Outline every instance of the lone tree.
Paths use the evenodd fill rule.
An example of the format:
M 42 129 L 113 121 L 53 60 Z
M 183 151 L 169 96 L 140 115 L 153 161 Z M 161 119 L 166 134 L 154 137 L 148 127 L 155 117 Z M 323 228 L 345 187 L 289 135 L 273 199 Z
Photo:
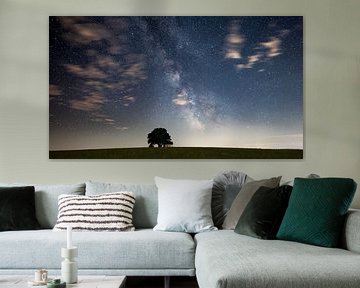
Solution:
M 165 128 L 155 128 L 152 132 L 148 134 L 147 138 L 148 140 L 147 141 L 149 145 L 149 147 L 153 147 L 156 145 L 159 147 L 167 147 L 173 145 L 173 143 L 171 139 L 171 137 Z

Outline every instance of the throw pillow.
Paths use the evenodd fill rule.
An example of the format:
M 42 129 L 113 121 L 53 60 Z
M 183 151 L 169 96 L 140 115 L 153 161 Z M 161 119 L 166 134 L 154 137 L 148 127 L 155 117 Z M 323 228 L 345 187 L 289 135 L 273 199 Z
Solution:
M 211 202 L 213 220 L 216 227 L 221 228 L 225 218 L 233 202 L 244 183 L 248 182 L 252 180 L 247 174 L 241 172 L 233 171 L 225 172 L 219 174 L 214 178 L 214 182 L 212 190 L 212 204 Z
M 35 200 L 34 193 L 35 190 L 33 186 L 28 186 L 24 187 L 0 187 L 0 231 L 23 230 L 28 230 L 39 229 L 40 226 L 36 218 L 35 209 Z
M 59 210 L 58 219 L 54 229 L 55 231 L 64 230 L 70 225 L 74 231 L 133 231 L 134 229 L 132 221 L 132 213 L 135 201 L 135 198 L 132 192 L 125 192 L 108 193 L 100 195 L 88 196 L 61 195 L 59 198 Z
M 348 209 L 354 196 L 356 188 L 356 184 L 352 179 L 344 178 L 327 178 L 311 179 L 295 178 L 293 190 L 289 201 L 289 205 L 277 235 L 277 239 L 295 241 L 319 246 L 330 247 L 336 247 L 339 241 L 344 220 Z
M 158 208 L 158 193 L 157 188 L 155 184 L 130 184 L 114 183 L 92 182 L 90 181 L 86 183 L 86 195 L 96 195 L 120 191 L 132 191 L 136 199 L 133 212 L 133 223 L 136 229 L 151 228 L 155 226 L 157 222 Z
M 262 239 L 275 239 L 277 233 L 286 210 L 292 189 L 292 186 L 285 185 L 277 188 L 260 187 L 253 196 L 242 214 L 236 226 L 235 231 L 236 233 Z
M 300 177 L 303 178 L 309 178 L 311 179 L 320 178 L 320 176 L 318 174 L 312 173 L 310 174 L 305 177 Z M 293 179 L 289 181 L 287 181 L 281 184 L 282 185 L 287 185 L 294 186 L 294 179 L 296 178 Z
M 155 177 L 155 182 L 158 189 L 158 200 L 159 210 L 157 220 L 157 224 L 153 230 L 195 233 L 207 231 L 216 230 L 213 224 L 211 213 L 211 193 L 213 184 L 213 180 L 195 181 L 197 180 L 174 180 Z
M 223 229 L 234 230 L 237 223 L 240 217 L 251 198 L 255 193 L 261 186 L 272 188 L 278 187 L 281 179 L 281 176 L 273 178 L 255 181 L 250 182 L 243 185 L 243 186 L 234 200 L 229 211 L 225 217 L 223 225 Z

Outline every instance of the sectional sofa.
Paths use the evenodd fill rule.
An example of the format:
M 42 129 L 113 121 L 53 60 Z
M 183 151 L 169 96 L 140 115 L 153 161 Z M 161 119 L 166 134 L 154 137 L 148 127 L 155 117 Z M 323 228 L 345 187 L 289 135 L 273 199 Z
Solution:
M 89 182 L 85 184 L 48 186 L 44 185 L 35 185 L 35 193 L 36 215 L 41 226 L 40 230 L 0 232 L 0 275 L 17 274 L 28 274 L 39 268 L 48 268 L 50 276 L 59 274 L 61 262 L 60 249 L 66 245 L 66 233 L 53 231 L 57 216 L 57 199 L 60 194 L 92 195 L 106 192 L 133 191 L 137 197 L 133 213 L 133 223 L 137 230 L 129 232 L 73 232 L 73 244 L 78 247 L 78 258 L 79 274 L 95 274 L 141 276 L 166 276 L 165 286 L 169 286 L 169 276 L 196 276 L 200 288 L 271 287 L 279 288 L 326 287 L 360 287 L 360 211 L 353 210 L 348 212 L 343 233 L 343 243 L 341 248 L 325 248 L 288 241 L 272 240 L 263 240 L 237 234 L 230 230 L 222 230 L 199 233 L 195 235 L 181 232 L 172 232 L 152 231 L 157 222 L 158 202 L 156 185 L 129 185 L 113 183 L 103 183 Z M 13 184 L 0 184 L 0 186 L 13 186 Z

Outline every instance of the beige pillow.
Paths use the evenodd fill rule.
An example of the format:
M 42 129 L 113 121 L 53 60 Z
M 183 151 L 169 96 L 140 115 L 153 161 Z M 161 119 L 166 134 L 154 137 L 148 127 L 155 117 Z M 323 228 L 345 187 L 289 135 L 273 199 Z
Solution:
M 277 177 L 255 181 L 247 182 L 249 183 L 244 184 L 234 200 L 224 220 L 222 227 L 228 230 L 234 230 L 239 219 L 245 208 L 256 191 L 262 186 L 272 188 L 278 187 L 282 176 Z
M 71 226 L 74 231 L 129 231 L 135 231 L 132 221 L 132 214 L 135 201 L 135 197 L 133 192 L 123 191 L 122 192 L 106 193 L 98 195 L 83 196 L 63 194 L 59 196 L 58 201 L 58 220 L 53 230 L 56 231 L 66 230 L 69 225 Z

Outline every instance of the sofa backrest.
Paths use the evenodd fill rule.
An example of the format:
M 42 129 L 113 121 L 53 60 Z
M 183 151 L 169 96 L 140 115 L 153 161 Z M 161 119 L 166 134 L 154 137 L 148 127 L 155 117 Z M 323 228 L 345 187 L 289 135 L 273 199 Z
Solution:
M 134 193 L 136 198 L 135 204 L 133 212 L 133 223 L 136 229 L 143 228 L 153 228 L 157 224 L 158 204 L 158 195 L 157 188 L 155 184 L 130 184 L 112 183 L 94 182 L 90 181 L 86 183 L 86 195 L 96 195 L 105 193 L 125 191 L 130 191 Z
M 58 197 L 62 194 L 85 195 L 85 183 L 74 184 L 51 185 L 12 183 L 0 183 L 0 186 L 5 187 L 33 186 L 34 186 L 35 190 L 35 202 L 36 216 L 41 228 L 46 229 L 52 229 L 55 225 L 57 220 L 58 212 Z

